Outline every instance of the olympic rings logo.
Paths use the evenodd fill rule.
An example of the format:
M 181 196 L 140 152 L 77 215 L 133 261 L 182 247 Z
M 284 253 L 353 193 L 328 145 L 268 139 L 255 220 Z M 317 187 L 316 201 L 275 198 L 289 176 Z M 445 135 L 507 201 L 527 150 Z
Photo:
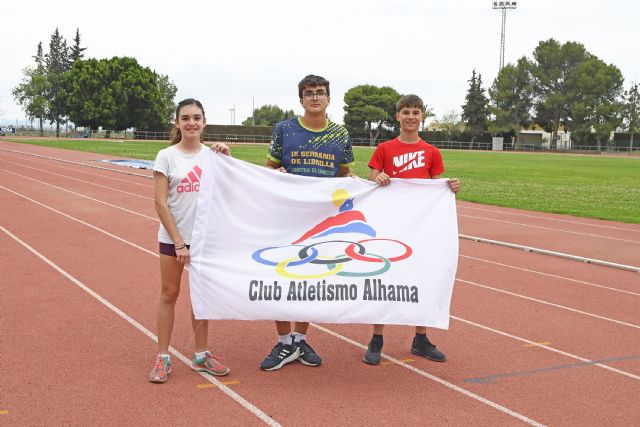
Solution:
M 283 277 L 295 279 L 317 279 L 335 275 L 349 277 L 369 277 L 382 274 L 390 269 L 393 262 L 401 261 L 408 258 L 412 255 L 412 249 L 406 244 L 398 240 L 381 238 L 373 238 L 357 241 L 337 240 L 323 241 L 308 245 L 299 244 L 267 247 L 255 251 L 252 255 L 253 260 L 264 265 L 275 267 L 275 271 Z M 364 243 L 381 242 L 390 242 L 401 247 L 403 252 L 397 256 L 387 257 L 379 254 L 368 252 Z M 279 249 L 291 248 L 300 247 L 295 257 L 288 257 L 279 261 L 266 258 L 268 252 L 275 252 Z M 335 256 L 320 255 L 318 247 L 322 245 L 342 243 L 346 244 L 342 253 Z M 345 263 L 356 261 L 375 264 L 375 267 L 382 265 L 369 271 L 345 271 L 343 268 Z M 326 270 L 309 274 L 296 273 L 291 271 L 293 267 L 301 266 L 306 264 L 326 266 Z

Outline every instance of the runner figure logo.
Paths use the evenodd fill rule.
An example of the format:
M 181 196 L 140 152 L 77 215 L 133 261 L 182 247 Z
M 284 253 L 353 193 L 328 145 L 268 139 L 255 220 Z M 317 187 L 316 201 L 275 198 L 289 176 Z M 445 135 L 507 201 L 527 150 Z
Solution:
M 392 263 L 409 258 L 413 250 L 406 244 L 398 240 L 387 238 L 376 238 L 376 231 L 367 222 L 363 213 L 354 209 L 354 200 L 345 189 L 337 189 L 332 196 L 333 205 L 339 208 L 339 213 L 320 222 L 288 245 L 266 247 L 252 253 L 252 260 L 262 264 L 275 267 L 275 271 L 281 276 L 294 279 L 305 279 L 322 278 L 334 275 L 350 277 L 369 277 L 379 275 L 389 270 Z M 357 241 L 345 240 L 325 240 L 329 236 L 336 237 L 341 234 L 352 235 L 362 234 L 371 237 Z M 347 262 L 355 267 L 347 271 L 344 267 Z M 374 247 L 374 252 L 369 252 L 368 247 Z

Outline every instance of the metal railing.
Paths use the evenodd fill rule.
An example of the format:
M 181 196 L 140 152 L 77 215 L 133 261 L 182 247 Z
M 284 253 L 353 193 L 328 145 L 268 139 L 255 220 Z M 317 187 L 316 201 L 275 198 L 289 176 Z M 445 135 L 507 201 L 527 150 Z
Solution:
M 640 142 L 632 147 L 625 145 L 607 145 L 603 146 L 571 144 L 569 148 L 564 147 L 551 150 L 547 147 L 534 144 L 515 144 L 511 141 L 505 141 L 502 151 L 521 152 L 549 152 L 595 154 L 610 153 L 636 155 L 640 155 Z M 58 138 L 69 139 L 80 139 L 84 138 L 120 140 L 145 140 L 166 141 L 170 139 L 170 132 L 144 131 L 112 131 L 108 130 L 92 131 L 87 130 L 81 131 L 68 130 L 60 132 Z M 213 134 L 204 134 L 205 141 L 216 141 L 234 144 L 247 143 L 268 143 L 272 140 L 270 136 L 260 135 Z M 464 141 L 429 141 L 429 143 L 441 149 L 492 151 L 492 142 Z M 39 137 L 56 138 L 55 129 L 45 127 L 42 136 L 38 128 L 17 128 L 15 134 L 8 133 L 4 136 Z M 352 146 L 367 147 L 372 145 L 368 138 L 352 138 Z

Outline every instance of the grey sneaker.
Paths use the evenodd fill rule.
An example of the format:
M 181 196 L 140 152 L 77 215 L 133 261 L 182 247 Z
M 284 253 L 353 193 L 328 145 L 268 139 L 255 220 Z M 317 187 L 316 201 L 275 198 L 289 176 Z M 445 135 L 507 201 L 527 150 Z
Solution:
M 260 368 L 266 371 L 270 371 L 279 369 L 285 365 L 297 359 L 300 355 L 300 351 L 298 347 L 293 345 L 287 345 L 279 342 L 272 350 L 270 353 L 263 361 L 260 365 Z
M 383 345 L 383 341 L 382 336 L 373 336 L 368 345 L 368 349 L 363 358 L 364 362 L 371 365 L 379 365 L 381 361 L 381 352 Z
M 446 361 L 446 356 L 442 352 L 437 349 L 435 345 L 431 343 L 427 337 L 415 336 L 412 344 L 411 353 L 417 355 L 421 356 L 433 361 L 442 362 Z

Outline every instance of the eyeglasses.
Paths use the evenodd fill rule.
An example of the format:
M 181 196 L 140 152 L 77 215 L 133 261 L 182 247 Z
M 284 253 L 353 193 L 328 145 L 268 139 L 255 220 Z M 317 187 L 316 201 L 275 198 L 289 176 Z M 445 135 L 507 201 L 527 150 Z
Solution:
M 323 91 L 313 92 L 309 91 L 303 93 L 303 98 L 306 100 L 311 100 L 315 97 L 320 100 L 326 98 L 328 94 L 326 93 L 328 92 Z

